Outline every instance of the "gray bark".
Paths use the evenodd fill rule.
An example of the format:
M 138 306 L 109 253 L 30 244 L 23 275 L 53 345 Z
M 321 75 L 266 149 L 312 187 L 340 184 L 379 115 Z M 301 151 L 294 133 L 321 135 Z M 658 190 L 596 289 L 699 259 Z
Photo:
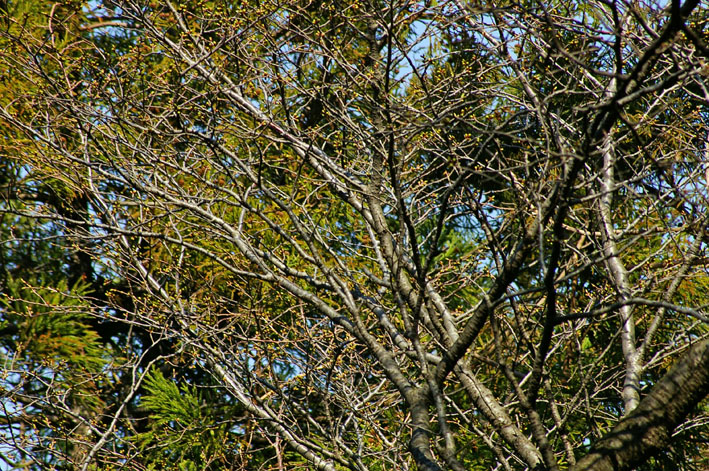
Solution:
M 641 463 L 667 446 L 674 429 L 684 421 L 687 416 L 701 400 L 709 394 L 709 339 L 694 344 L 684 357 L 680 359 L 640 403 L 636 409 L 622 420 L 614 429 L 595 444 L 589 453 L 574 466 L 570 471 L 617 471 L 628 470 Z

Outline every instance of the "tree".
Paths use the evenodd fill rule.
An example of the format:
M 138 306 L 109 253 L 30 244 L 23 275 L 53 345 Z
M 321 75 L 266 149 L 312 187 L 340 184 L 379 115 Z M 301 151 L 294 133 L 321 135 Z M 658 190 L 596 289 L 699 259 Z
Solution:
M 82 470 L 121 467 L 136 469 L 573 469 L 702 469 L 708 462 L 709 325 L 706 313 L 709 159 L 707 140 L 707 12 L 694 1 L 662 3 L 612 2 L 340 2 L 118 1 L 53 3 L 7 1 L 2 41 L 0 112 L 3 199 L 2 352 L 5 368 L 1 455 L 9 466 Z

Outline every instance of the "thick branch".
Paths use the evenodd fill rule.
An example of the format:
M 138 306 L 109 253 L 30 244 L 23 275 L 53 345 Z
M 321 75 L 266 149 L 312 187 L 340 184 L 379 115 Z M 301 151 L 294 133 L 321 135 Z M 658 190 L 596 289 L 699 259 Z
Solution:
M 616 471 L 629 470 L 642 463 L 666 446 L 675 428 L 680 425 L 699 402 L 709 394 L 709 340 L 705 340 L 694 345 L 682 359 L 678 361 L 653 389 L 651 393 L 641 401 L 637 408 L 627 416 L 609 433 L 594 445 L 590 453 L 577 463 L 571 471 Z

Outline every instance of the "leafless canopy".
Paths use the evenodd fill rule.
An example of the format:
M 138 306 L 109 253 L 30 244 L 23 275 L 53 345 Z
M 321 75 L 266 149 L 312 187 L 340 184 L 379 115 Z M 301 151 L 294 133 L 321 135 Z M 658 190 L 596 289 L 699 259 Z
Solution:
M 630 469 L 683 438 L 706 434 L 706 415 L 693 413 L 709 389 L 707 235 L 709 158 L 708 111 L 709 15 L 695 1 L 491 2 L 334 1 L 186 2 L 127 1 L 105 2 L 70 33 L 70 19 L 49 18 L 49 33 L 39 39 L 8 32 L 3 39 L 16 51 L 2 65 L 37 86 L 1 103 L 0 121 L 24 140 L 23 172 L 3 190 L 2 211 L 61 226 L 60 243 L 74 244 L 104 279 L 122 278 L 131 306 L 108 294 L 94 314 L 144 330 L 175 347 L 166 358 L 185 358 L 212 374 L 226 395 L 242 404 L 257 434 L 300 455 L 312 469 L 464 469 L 483 464 L 489 469 Z M 82 454 L 75 457 L 83 469 L 109 457 L 126 412 L 124 406 L 78 417 L 89 428 Z M 50 180 L 74 206 L 61 212 L 35 189 Z M 123 406 L 133 400 L 147 368 L 135 366 Z M 105 47 L 119 37 L 129 45 L 118 53 Z M 139 462 L 139 453 L 127 446 L 123 463 Z

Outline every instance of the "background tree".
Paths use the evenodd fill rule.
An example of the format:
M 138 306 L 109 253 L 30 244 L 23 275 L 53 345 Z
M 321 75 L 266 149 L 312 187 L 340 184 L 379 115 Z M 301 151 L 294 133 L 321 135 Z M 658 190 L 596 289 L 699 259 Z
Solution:
M 2 350 L 5 365 L 1 457 L 10 466 L 70 468 L 281 469 L 700 469 L 707 465 L 706 395 L 709 389 L 706 295 L 707 180 L 706 12 L 694 1 L 662 3 L 612 2 L 333 2 L 71 2 L 63 5 L 41 2 L 6 2 L 1 46 L 0 129 L 2 133 Z

